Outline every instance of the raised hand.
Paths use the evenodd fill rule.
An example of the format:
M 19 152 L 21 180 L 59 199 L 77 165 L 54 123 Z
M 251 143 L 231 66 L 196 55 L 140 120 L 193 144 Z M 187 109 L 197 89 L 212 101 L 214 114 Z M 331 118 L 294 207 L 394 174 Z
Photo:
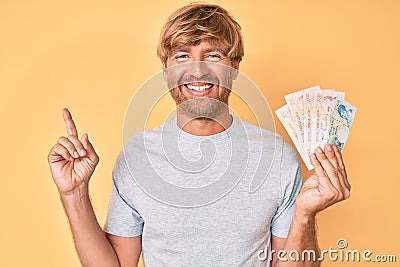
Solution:
M 57 144 L 52 147 L 48 155 L 48 161 L 53 179 L 61 195 L 65 195 L 70 194 L 82 189 L 87 190 L 89 180 L 92 175 L 99 160 L 99 158 L 90 142 L 89 142 L 87 133 L 82 135 L 81 139 L 78 139 L 78 133 L 74 122 L 68 109 L 64 108 L 63 111 L 63 115 L 67 130 L 68 136 L 66 137 L 62 136 L 58 138 Z
M 350 195 L 350 185 L 348 181 L 346 172 L 341 153 L 335 145 L 325 145 L 324 150 L 317 148 L 314 154 L 311 155 L 311 161 L 315 169 L 315 173 L 306 180 L 297 198 L 296 203 L 297 208 L 307 215 L 314 215 L 318 212 L 340 201 L 347 199 Z

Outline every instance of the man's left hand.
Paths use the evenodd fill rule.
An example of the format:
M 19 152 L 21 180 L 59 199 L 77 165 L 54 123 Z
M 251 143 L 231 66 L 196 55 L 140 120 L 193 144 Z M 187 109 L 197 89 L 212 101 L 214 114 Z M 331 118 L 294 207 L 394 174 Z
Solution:
M 308 216 L 313 216 L 318 212 L 336 203 L 349 198 L 350 194 L 350 185 L 347 179 L 347 175 L 341 153 L 336 146 L 327 144 L 323 151 L 319 146 L 311 156 L 311 162 L 315 169 L 315 173 L 306 180 L 296 200 L 296 210 L 302 214 Z

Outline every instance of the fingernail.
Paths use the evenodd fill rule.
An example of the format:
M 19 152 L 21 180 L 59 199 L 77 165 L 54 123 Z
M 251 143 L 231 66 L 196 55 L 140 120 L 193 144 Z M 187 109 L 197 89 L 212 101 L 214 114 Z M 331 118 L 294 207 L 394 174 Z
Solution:
M 78 152 L 76 151 L 74 151 L 73 156 L 76 158 L 80 157 L 79 156 Z
M 313 152 L 310 156 L 311 158 L 316 159 L 316 156 Z
M 330 153 L 332 150 L 332 145 L 327 145 L 327 149 Z
M 80 156 L 85 156 L 85 152 L 86 154 L 85 149 L 84 151 L 83 149 L 79 151 Z
M 319 146 L 317 149 L 317 152 L 322 154 L 323 152 L 321 148 Z

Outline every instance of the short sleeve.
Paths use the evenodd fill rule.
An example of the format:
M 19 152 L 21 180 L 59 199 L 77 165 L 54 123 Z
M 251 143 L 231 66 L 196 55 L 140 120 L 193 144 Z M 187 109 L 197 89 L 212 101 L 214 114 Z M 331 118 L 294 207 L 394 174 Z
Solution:
M 281 187 L 282 193 L 281 202 L 272 220 L 271 225 L 271 233 L 275 236 L 283 238 L 287 237 L 292 220 L 296 198 L 299 193 L 303 183 L 302 174 L 298 159 L 297 154 L 290 145 L 283 141 L 283 146 L 282 150 L 281 159 L 280 169 L 281 175 Z
M 135 208 L 133 204 L 128 201 L 120 191 L 118 185 L 120 180 L 125 178 L 123 176 L 130 172 L 123 171 L 124 161 L 123 157 L 119 156 L 113 170 L 112 175 L 113 179 L 112 188 L 109 200 L 107 217 L 104 229 L 107 233 L 119 236 L 128 237 L 132 237 L 141 235 L 143 230 L 144 222 L 138 211 Z

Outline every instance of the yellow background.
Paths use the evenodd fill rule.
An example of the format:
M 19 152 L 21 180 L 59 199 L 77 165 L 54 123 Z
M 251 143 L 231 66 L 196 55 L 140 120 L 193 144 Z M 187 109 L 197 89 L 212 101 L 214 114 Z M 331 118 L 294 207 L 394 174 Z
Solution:
M 0 103 L 1 143 L 0 168 L 1 174 L 0 266 L 79 266 L 65 216 L 49 172 L 46 155 L 58 137 L 65 134 L 61 112 L 62 106 L 70 107 L 81 134 L 87 131 L 100 156 L 100 163 L 91 182 L 91 196 L 100 224 L 104 223 L 111 184 L 110 172 L 122 144 L 122 125 L 126 108 L 135 90 L 149 77 L 159 71 L 161 66 L 155 52 L 159 32 L 164 21 L 171 12 L 189 1 L 4 1 L 0 1 Z M 352 189 L 352 198 L 318 214 L 319 242 L 322 249 L 336 248 L 337 238 L 346 238 L 350 249 L 370 249 L 376 254 L 396 254 L 400 262 L 400 221 L 398 201 L 400 183 L 399 166 L 399 116 L 400 8 L 400 2 L 395 0 L 357 1 L 340 0 L 336 1 L 221 1 L 217 2 L 232 12 L 242 26 L 245 40 L 245 56 L 240 69 L 262 88 L 273 110 L 283 105 L 285 94 L 318 84 L 323 88 L 333 88 L 346 92 L 346 99 L 359 108 L 344 154 Z M 323 266 L 395 266 L 399 264 L 349 263 L 327 261 Z M 290 140 L 279 121 L 276 130 Z

